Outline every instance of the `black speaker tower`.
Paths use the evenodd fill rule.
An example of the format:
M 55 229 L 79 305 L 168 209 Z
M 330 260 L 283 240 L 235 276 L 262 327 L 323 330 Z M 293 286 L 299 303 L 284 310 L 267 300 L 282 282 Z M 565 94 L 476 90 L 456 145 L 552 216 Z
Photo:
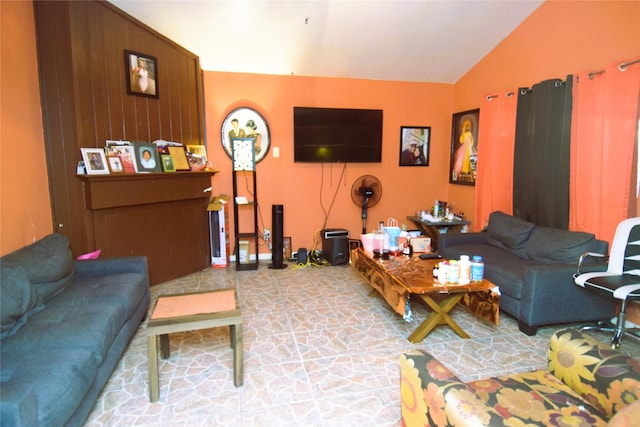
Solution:
M 283 205 L 272 205 L 272 264 L 268 268 L 277 269 L 283 269 L 287 267 L 283 262 Z

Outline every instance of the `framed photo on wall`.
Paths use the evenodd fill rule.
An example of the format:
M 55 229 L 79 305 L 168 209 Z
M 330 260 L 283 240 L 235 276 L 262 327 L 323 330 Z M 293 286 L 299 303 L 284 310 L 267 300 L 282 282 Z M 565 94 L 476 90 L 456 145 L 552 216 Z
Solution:
M 127 81 L 127 92 L 132 95 L 145 96 L 155 98 L 159 98 L 158 83 L 158 73 L 157 58 L 152 56 L 128 50 L 124 50 L 125 62 L 125 73 Z
M 480 109 L 476 109 L 453 114 L 449 180 L 450 183 L 475 186 L 476 176 L 478 137 L 479 115 Z
M 400 134 L 400 155 L 399 166 L 429 166 L 429 161 L 430 131 L 430 127 L 410 126 L 402 126 Z
M 270 134 L 268 124 L 262 115 L 253 109 L 245 107 L 241 107 L 233 110 L 227 115 L 223 122 L 221 130 L 221 139 L 224 150 L 230 158 L 233 158 L 232 147 L 231 143 L 232 139 L 242 139 L 249 138 L 253 140 L 254 144 L 254 156 L 256 164 L 265 158 L 269 150 L 270 144 Z

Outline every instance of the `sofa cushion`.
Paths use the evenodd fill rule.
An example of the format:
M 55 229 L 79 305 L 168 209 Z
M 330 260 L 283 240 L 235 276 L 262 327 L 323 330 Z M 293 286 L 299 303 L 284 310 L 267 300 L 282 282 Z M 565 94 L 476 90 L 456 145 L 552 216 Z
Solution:
M 536 227 L 533 223 L 511 216 L 499 211 L 490 214 L 487 232 L 487 240 L 490 244 L 512 253 L 522 258 L 526 258 L 525 247 L 532 231 Z
M 46 350 L 57 348 L 82 348 L 91 350 L 98 364 L 102 362 L 112 343 L 126 321 L 131 318 L 146 294 L 147 287 L 139 284 L 145 280 L 144 275 L 135 273 L 124 273 L 78 280 L 46 304 L 46 309 L 37 315 L 33 316 L 23 329 L 24 333 L 18 334 L 2 343 L 5 350 L 15 352 Z
M 526 249 L 527 257 L 532 260 L 544 263 L 577 263 L 581 254 L 587 251 L 594 250 L 596 242 L 594 234 L 583 232 L 571 231 L 538 226 L 531 233 Z
M 3 347 L 1 376 L 2 398 L 0 402 L 2 426 L 19 425 L 61 426 L 66 424 L 93 383 L 98 367 L 94 358 L 88 349 L 77 349 L 61 348 L 45 351 L 28 351 L 13 353 L 5 352 Z
M 74 261 L 69 246 L 68 238 L 60 234 L 51 234 L 37 242 L 6 255 L 2 259 L 3 264 L 21 266 L 29 279 L 41 297 L 42 302 L 46 303 L 51 297 L 61 291 L 74 280 Z
M 1 326 L 0 339 L 13 335 L 20 329 L 31 315 L 36 313 L 43 308 L 39 295 L 33 286 L 22 268 L 3 264 L 0 267 L 0 294 L 1 305 L 0 310 Z
M 21 332 L 3 341 L 3 351 L 10 352 L 37 352 L 46 354 L 53 349 L 85 349 L 93 354 L 97 364 L 101 364 L 112 342 L 120 331 L 126 319 L 123 307 L 112 303 L 95 302 L 84 306 L 71 306 L 64 304 L 57 304 L 61 298 L 56 298 L 47 304 L 46 309 L 31 318 L 29 322 L 23 327 Z
M 568 385 L 587 401 L 593 405 L 608 418 L 613 416 L 624 407 L 629 404 L 640 400 L 640 358 L 631 358 L 626 354 L 612 349 L 607 345 L 588 336 L 573 328 L 568 328 L 557 332 L 552 336 L 548 355 L 549 361 L 549 372 Z
M 441 254 L 450 259 L 457 259 L 462 255 L 482 255 L 484 263 L 484 277 L 500 287 L 501 294 L 510 296 L 519 300 L 522 296 L 524 280 L 524 268 L 533 262 L 523 259 L 511 253 L 491 245 L 471 244 L 469 245 L 459 245 L 446 248 Z M 500 307 L 503 308 L 503 302 L 501 298 Z

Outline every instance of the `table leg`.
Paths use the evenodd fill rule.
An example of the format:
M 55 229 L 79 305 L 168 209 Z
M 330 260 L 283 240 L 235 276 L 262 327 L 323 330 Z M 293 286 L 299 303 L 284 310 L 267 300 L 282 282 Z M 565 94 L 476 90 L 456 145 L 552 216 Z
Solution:
M 168 359 L 170 356 L 170 349 L 169 334 L 164 334 L 159 336 L 160 338 L 160 350 L 161 358 L 164 359 Z
M 230 325 L 230 336 L 231 346 L 233 350 L 234 378 L 234 384 L 237 388 L 243 385 L 243 349 L 242 328 L 242 324 L 237 324 L 235 325 Z
M 158 401 L 159 397 L 159 389 L 158 366 L 157 341 L 157 335 L 148 335 L 148 369 L 149 385 L 150 401 L 154 402 Z
M 416 343 L 420 342 L 437 326 L 443 324 L 448 324 L 461 338 L 470 338 L 462 329 L 448 314 L 451 310 L 460 300 L 464 295 L 464 293 L 455 293 L 447 296 L 439 303 L 428 295 L 422 294 L 418 295 L 433 311 L 416 329 L 407 339 L 412 343 Z

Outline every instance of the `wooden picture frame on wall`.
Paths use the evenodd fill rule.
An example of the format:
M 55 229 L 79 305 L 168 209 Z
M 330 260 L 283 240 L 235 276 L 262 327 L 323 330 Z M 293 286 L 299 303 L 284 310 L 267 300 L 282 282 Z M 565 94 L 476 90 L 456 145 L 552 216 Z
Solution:
M 450 158 L 450 163 L 449 182 L 454 184 L 469 185 L 474 186 L 476 179 L 477 151 L 478 141 L 479 109 L 475 109 L 453 114 L 452 129 L 452 136 Z
M 416 126 L 401 126 L 400 143 L 400 153 L 399 166 L 429 166 L 430 127 Z
M 268 123 L 264 117 L 256 110 L 248 107 L 239 107 L 228 113 L 223 122 L 221 129 L 221 140 L 223 148 L 229 157 L 233 158 L 232 140 L 249 138 L 253 140 L 254 144 L 254 158 L 256 164 L 265 158 L 270 148 L 270 132 Z
M 125 71 L 127 87 L 127 93 L 131 95 L 144 96 L 159 99 L 158 72 L 158 66 L 156 57 L 128 50 L 124 50 L 125 62 Z

